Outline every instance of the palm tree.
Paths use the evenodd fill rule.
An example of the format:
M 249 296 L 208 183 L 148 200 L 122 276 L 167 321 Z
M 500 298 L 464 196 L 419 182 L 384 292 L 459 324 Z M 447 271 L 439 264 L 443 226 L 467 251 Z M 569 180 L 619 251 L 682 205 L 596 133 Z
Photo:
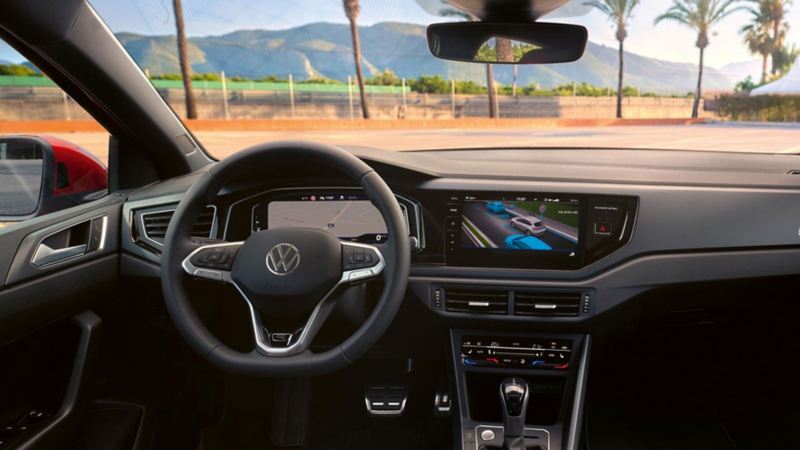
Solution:
M 493 74 L 493 68 L 492 64 L 486 64 L 487 90 L 489 106 L 489 118 L 498 118 L 498 101 L 496 93 L 495 82 Z
M 499 118 L 499 106 L 496 91 L 496 83 L 493 74 L 493 68 L 492 64 L 486 64 L 487 87 L 487 91 L 489 103 L 489 114 L 490 118 Z M 513 51 L 512 40 L 505 38 L 495 37 L 495 60 L 499 62 L 513 62 Z
M 624 75 L 624 41 L 627 36 L 626 22 L 631 16 L 632 11 L 638 4 L 640 0 L 592 0 L 584 4 L 594 7 L 599 10 L 609 18 L 616 26 L 616 37 L 619 43 L 619 70 L 618 81 L 616 118 L 622 118 L 623 81 Z
M 353 52 L 356 72 L 360 95 L 362 114 L 363 118 L 367 119 L 370 117 L 367 102 L 365 90 L 364 79 L 361 64 L 361 53 L 358 29 L 357 26 L 357 19 L 360 13 L 360 7 L 359 0 L 343 0 L 345 12 L 350 24 L 351 33 L 353 44 Z
M 196 107 L 191 80 L 191 68 L 188 58 L 188 46 L 184 22 L 182 4 L 182 0 L 173 0 L 173 8 L 176 26 L 176 34 L 179 62 L 185 93 L 186 115 L 187 119 L 197 119 L 197 114 Z
M 762 69 L 760 82 L 765 84 L 767 75 L 767 62 L 770 55 L 774 51 L 773 38 L 770 33 L 771 31 L 771 18 L 766 14 L 764 9 L 765 1 L 761 0 L 758 8 L 751 7 L 747 9 L 751 16 L 750 22 L 740 29 L 740 33 L 744 35 L 744 40 L 750 52 L 761 56 L 762 60 Z
M 745 8 L 736 4 L 741 0 L 673 0 L 672 4 L 666 12 L 655 18 L 654 25 L 666 21 L 673 21 L 691 28 L 697 32 L 697 39 L 695 44 L 699 51 L 698 77 L 692 112 L 692 118 L 698 118 L 699 103 L 702 93 L 702 81 L 705 49 L 709 44 L 709 33 L 711 28 L 733 12 Z
M 775 53 L 783 49 L 785 37 L 788 32 L 789 24 L 784 21 L 788 8 L 792 0 L 759 0 L 759 8 L 765 16 L 769 18 L 769 22 L 772 30 L 772 47 L 773 55 L 772 73 L 777 74 L 781 67 L 775 63 Z

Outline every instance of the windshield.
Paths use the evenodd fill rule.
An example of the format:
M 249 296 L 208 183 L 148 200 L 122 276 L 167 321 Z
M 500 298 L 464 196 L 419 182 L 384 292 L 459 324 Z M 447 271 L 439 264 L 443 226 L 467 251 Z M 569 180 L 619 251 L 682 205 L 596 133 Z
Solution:
M 584 54 L 575 62 L 537 65 L 494 64 L 449 61 L 432 57 L 426 37 L 427 24 L 467 20 L 468 14 L 451 6 L 446 0 L 129 0 L 91 0 L 92 4 L 161 95 L 213 156 L 222 158 L 251 144 L 278 139 L 306 139 L 343 146 L 354 145 L 400 150 L 467 148 L 619 148 L 791 153 L 800 152 L 800 65 L 795 65 L 800 37 L 800 7 L 785 0 L 726 1 L 710 0 L 600 0 L 570 2 L 538 20 L 585 26 L 589 33 Z M 519 46 L 506 39 L 491 39 L 480 50 L 499 61 L 504 40 L 515 53 Z M 26 63 L 2 47 L 0 57 L 9 66 Z M 15 83 L 42 83 L 35 76 L 15 78 Z

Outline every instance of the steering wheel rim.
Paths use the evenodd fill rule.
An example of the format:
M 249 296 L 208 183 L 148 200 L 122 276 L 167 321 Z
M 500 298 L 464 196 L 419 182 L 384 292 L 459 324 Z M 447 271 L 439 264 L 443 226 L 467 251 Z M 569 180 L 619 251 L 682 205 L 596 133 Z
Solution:
M 410 245 L 403 214 L 391 190 L 377 173 L 360 159 L 338 148 L 314 143 L 287 141 L 252 146 L 213 165 L 193 184 L 179 204 L 169 223 L 163 247 L 161 273 L 162 290 L 168 311 L 181 335 L 195 351 L 213 365 L 226 371 L 255 376 L 282 376 L 320 374 L 337 370 L 353 362 L 367 351 L 383 334 L 389 326 L 401 304 L 406 290 L 410 264 Z M 255 351 L 248 353 L 239 352 L 226 346 L 207 329 L 192 305 L 186 287 L 188 280 L 186 263 L 199 248 L 190 238 L 191 229 L 202 208 L 213 201 L 223 184 L 258 167 L 268 167 L 272 164 L 288 161 L 299 157 L 305 162 L 322 164 L 339 170 L 362 187 L 367 197 L 379 210 L 387 227 L 388 237 L 378 252 L 380 261 L 384 265 L 378 273 L 384 279 L 384 289 L 371 314 L 355 333 L 336 347 L 320 353 L 313 353 L 308 350 L 285 356 L 267 355 L 258 350 L 258 324 L 252 323 L 257 343 Z M 238 284 L 233 283 L 250 307 L 251 319 L 260 315 L 253 307 L 253 303 Z M 336 288 L 349 282 L 343 268 L 343 277 L 319 303 L 324 304 Z M 251 245 L 247 239 L 240 248 L 248 250 L 258 242 L 255 237 Z M 220 281 L 231 282 L 232 269 L 225 280 L 225 271 L 221 271 Z M 237 268 L 239 257 L 235 256 L 233 269 Z M 269 235 L 259 235 L 258 239 L 266 239 Z M 205 277 L 216 279 L 217 274 Z M 301 234 L 305 240 L 310 234 Z M 343 248 L 349 244 L 341 242 Z M 324 246 L 327 241 L 319 241 Z

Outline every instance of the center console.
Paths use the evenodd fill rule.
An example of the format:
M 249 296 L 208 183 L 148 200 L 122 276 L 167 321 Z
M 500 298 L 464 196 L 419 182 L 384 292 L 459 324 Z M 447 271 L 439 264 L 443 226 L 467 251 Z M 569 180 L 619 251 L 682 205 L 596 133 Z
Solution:
M 572 450 L 578 448 L 586 380 L 590 340 L 589 335 L 563 334 L 555 336 L 540 334 L 484 332 L 451 330 L 451 340 L 459 416 L 458 423 L 460 434 L 456 448 L 467 450 L 492 450 L 496 449 L 529 450 Z

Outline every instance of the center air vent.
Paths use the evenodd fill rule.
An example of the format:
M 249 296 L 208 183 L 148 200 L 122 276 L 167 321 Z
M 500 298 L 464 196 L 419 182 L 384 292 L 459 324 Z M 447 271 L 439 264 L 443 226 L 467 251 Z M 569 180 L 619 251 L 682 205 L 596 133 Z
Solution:
M 143 233 L 146 238 L 158 244 L 163 244 L 168 225 L 175 211 L 174 209 L 169 209 L 150 212 L 145 212 L 141 214 Z M 207 238 L 212 237 L 212 234 L 216 211 L 214 206 L 207 206 L 199 216 L 193 228 L 192 233 L 192 237 L 202 237 Z
M 531 316 L 577 316 L 580 308 L 581 292 L 515 292 L 514 315 Z
M 445 309 L 449 312 L 474 313 L 504 315 L 508 312 L 508 291 L 489 290 L 455 289 L 452 288 L 445 291 Z

